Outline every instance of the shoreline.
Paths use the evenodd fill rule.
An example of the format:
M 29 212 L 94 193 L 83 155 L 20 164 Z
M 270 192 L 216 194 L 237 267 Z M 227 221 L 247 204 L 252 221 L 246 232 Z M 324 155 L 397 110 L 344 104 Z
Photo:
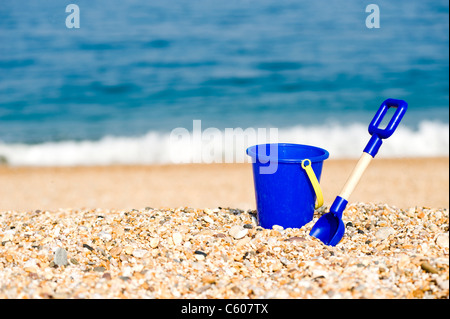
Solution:
M 203 208 L 230 207 L 244 209 L 256 209 L 251 164 L 188 164 L 142 165 L 83 166 L 69 167 L 26 167 L 0 166 L 0 210 L 50 210 L 70 208 L 90 208 L 125 209 L 152 207 L 184 207 Z M 384 203 L 401 208 L 418 207 L 449 208 L 449 157 L 437 158 L 383 158 L 372 161 L 349 200 L 349 203 L 363 202 Z M 324 205 L 329 206 L 338 194 L 358 159 L 328 159 L 324 163 L 321 179 L 321 184 L 324 195 Z

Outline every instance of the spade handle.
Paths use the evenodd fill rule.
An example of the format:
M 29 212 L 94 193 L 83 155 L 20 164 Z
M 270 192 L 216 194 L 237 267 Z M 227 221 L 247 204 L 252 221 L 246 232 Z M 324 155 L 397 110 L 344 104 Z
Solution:
M 404 100 L 390 99 L 386 99 L 381 105 L 377 111 L 368 128 L 369 132 L 372 136 L 365 148 L 358 162 L 341 191 L 339 196 L 347 201 L 355 188 L 368 165 L 378 152 L 383 140 L 389 138 L 395 131 L 403 117 L 407 109 L 408 104 Z M 395 114 L 394 114 L 385 128 L 379 128 L 380 125 L 389 108 L 396 108 Z
M 339 196 L 348 201 L 349 198 L 351 194 L 357 185 L 359 181 L 367 167 L 370 163 L 373 158 L 370 154 L 363 152 L 358 162 L 354 168 L 351 174 L 343 187 Z

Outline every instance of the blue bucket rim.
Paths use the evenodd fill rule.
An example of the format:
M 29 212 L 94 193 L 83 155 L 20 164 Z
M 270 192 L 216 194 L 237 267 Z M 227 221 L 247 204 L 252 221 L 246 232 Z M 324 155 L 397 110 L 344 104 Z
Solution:
M 310 145 L 303 144 L 285 143 L 265 143 L 263 144 L 258 144 L 247 148 L 246 153 L 251 157 L 255 159 L 259 158 L 265 161 L 265 162 L 269 161 L 283 163 L 301 163 L 301 161 L 305 159 L 309 159 L 312 163 L 315 162 L 321 162 L 325 160 L 329 157 L 329 152 L 322 148 Z M 267 156 L 268 155 L 258 156 L 254 150 L 259 146 L 263 146 L 265 145 L 276 145 L 284 147 L 292 147 L 308 149 L 314 149 L 322 152 L 323 154 L 317 156 L 311 157 L 305 157 L 300 159 L 296 158 L 291 158 L 283 159 L 275 158 L 271 155 Z

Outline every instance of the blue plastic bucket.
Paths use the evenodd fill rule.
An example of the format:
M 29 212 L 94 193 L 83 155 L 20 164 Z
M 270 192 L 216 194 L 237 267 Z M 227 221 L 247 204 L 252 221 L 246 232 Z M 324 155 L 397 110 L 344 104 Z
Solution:
M 275 225 L 279 225 L 285 228 L 300 228 L 312 220 L 314 213 L 316 194 L 307 173 L 301 166 L 302 160 L 309 159 L 311 163 L 311 167 L 319 182 L 322 170 L 323 161 L 329 157 L 329 153 L 324 149 L 307 145 L 280 143 L 276 144 L 262 144 L 249 147 L 246 152 L 252 159 L 253 174 L 258 217 L 258 222 L 261 227 L 270 229 Z M 271 173 L 267 173 L 269 164 L 277 169 Z

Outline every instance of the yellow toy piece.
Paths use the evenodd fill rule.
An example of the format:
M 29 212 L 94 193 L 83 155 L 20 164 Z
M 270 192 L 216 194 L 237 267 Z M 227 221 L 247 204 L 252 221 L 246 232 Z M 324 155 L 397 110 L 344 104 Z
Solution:
M 304 159 L 301 163 L 302 168 L 305 169 L 311 183 L 316 194 L 317 202 L 315 208 L 316 209 L 317 209 L 322 206 L 324 201 L 323 196 L 323 194 L 318 180 L 311 166 L 311 161 L 308 159 Z

